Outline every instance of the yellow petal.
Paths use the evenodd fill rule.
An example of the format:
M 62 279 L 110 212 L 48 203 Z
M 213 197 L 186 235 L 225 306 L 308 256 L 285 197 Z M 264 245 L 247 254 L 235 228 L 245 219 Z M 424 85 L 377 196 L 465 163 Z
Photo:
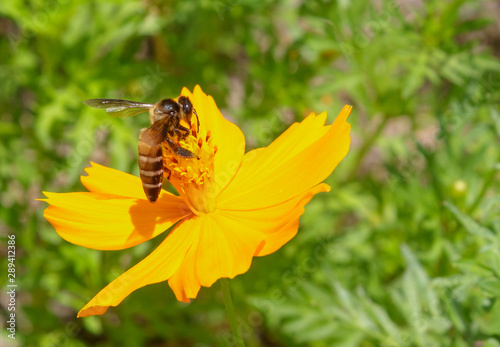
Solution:
M 245 156 L 241 165 L 233 180 L 220 194 L 217 199 L 217 207 L 223 209 L 243 210 L 263 208 L 277 204 L 292 198 L 304 192 L 321 182 L 330 175 L 339 162 L 344 158 L 348 151 L 350 143 L 350 125 L 345 121 L 351 110 L 351 106 L 345 106 L 335 121 L 331 126 L 323 126 L 327 115 L 323 114 L 317 116 L 311 115 L 299 124 L 294 124 L 281 136 L 268 147 L 248 152 Z
M 239 166 L 243 157 L 245 150 L 245 139 L 243 134 L 237 126 L 224 118 L 218 108 L 213 98 L 203 92 L 201 88 L 197 84 L 192 94 L 187 88 L 183 88 L 181 95 L 189 97 L 197 113 L 200 120 L 200 132 L 204 137 L 209 130 L 211 133 L 211 137 L 218 149 L 214 159 L 214 178 L 216 185 L 212 193 L 214 197 L 230 182 Z
M 184 233 L 180 230 L 175 229 L 168 236 L 153 252 L 140 262 L 112 282 L 102 290 L 86 305 L 78 312 L 78 317 L 83 317 L 93 315 L 99 315 L 105 313 L 110 306 L 116 306 L 131 293 L 136 290 L 147 285 L 164 281 L 168 279 L 177 269 L 181 263 L 188 249 L 192 243 L 193 233 Z
M 247 271 L 254 255 L 264 255 L 274 252 L 293 237 L 297 232 L 299 216 L 304 213 L 304 206 L 316 193 L 329 190 L 328 184 L 321 184 L 295 198 L 270 208 L 248 211 L 219 210 L 213 213 L 202 215 L 185 222 L 175 230 L 179 232 L 195 234 L 194 241 L 181 265 L 173 276 L 168 281 L 178 300 L 185 302 L 196 297 L 201 286 L 209 287 L 220 278 L 232 278 Z
M 110 168 L 91 162 L 92 167 L 84 168 L 88 175 L 89 176 L 81 176 L 81 182 L 91 192 L 117 195 L 124 197 L 129 197 L 139 199 L 147 199 L 143 190 L 141 181 L 139 177 Z M 174 195 L 166 191 L 162 190 L 160 194 Z
M 224 213 L 212 213 L 203 215 L 182 225 L 183 232 L 189 232 L 196 233 L 196 240 L 188 252 L 183 263 L 169 281 L 170 286 L 174 292 L 178 300 L 185 302 L 196 297 L 201 285 L 209 288 L 218 278 L 225 277 L 232 278 L 237 275 L 246 272 L 250 266 L 251 260 L 259 245 L 263 240 L 263 234 L 259 231 L 237 223 Z
M 255 256 L 264 256 L 273 253 L 279 249 L 297 234 L 299 226 L 299 218 L 304 212 L 304 207 L 312 198 L 317 193 L 330 191 L 330 187 L 326 184 L 322 183 L 314 187 L 304 194 L 297 198 L 293 199 L 297 204 L 292 214 L 288 219 L 286 223 L 282 225 L 280 229 L 270 234 L 266 235 L 265 243 L 261 249 L 256 252 Z
M 154 205 L 145 200 L 100 193 L 53 193 L 43 192 L 48 198 L 43 200 L 51 204 L 44 212 L 44 216 L 54 227 L 61 237 L 71 243 L 90 248 L 104 250 L 114 250 L 127 248 L 139 244 L 156 236 L 170 227 L 179 220 L 191 214 L 190 210 L 180 197 L 168 194 L 162 194 Z

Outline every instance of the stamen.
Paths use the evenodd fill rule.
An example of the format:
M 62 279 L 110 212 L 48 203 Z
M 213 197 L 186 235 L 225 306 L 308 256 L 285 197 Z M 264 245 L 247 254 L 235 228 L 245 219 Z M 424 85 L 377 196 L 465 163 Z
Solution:
M 197 125 L 193 124 L 195 123 L 193 121 L 191 125 L 191 130 L 192 136 L 196 138 L 197 136 Z
M 203 142 L 202 138 L 198 138 L 198 147 L 201 148 L 203 143 Z
M 208 142 L 211 136 L 211 132 L 209 129 L 207 132 L 205 141 Z

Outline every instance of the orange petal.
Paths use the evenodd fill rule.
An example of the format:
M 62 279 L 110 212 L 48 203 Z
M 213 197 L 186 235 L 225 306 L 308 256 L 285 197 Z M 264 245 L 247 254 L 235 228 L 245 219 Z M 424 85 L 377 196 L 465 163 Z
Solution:
M 80 311 L 77 317 L 83 317 L 93 315 L 99 315 L 105 313 L 110 306 L 116 306 L 131 293 L 136 290 L 147 285 L 164 281 L 168 279 L 178 268 L 193 241 L 194 233 L 185 233 L 180 230 L 175 229 L 168 236 L 153 252 L 140 262 L 112 282 L 102 290 L 86 305 Z
M 44 212 L 44 216 L 54 227 L 59 235 L 69 242 L 89 248 L 104 250 L 114 250 L 127 248 L 139 244 L 156 236 L 170 227 L 179 220 L 191 214 L 190 210 L 180 197 L 163 193 L 154 205 L 143 199 L 130 198 L 110 194 L 81 192 L 77 193 L 53 193 L 43 192 L 48 198 L 43 200 L 51 204 Z
M 224 118 L 218 108 L 213 98 L 203 92 L 200 86 L 196 85 L 192 94 L 187 88 L 183 88 L 181 95 L 189 97 L 192 102 L 200 120 L 200 132 L 204 137 L 210 129 L 212 138 L 218 149 L 214 161 L 214 179 L 216 183 L 216 188 L 213 194 L 215 195 L 227 185 L 233 177 L 241 162 L 245 151 L 245 139 L 243 134 L 237 126 Z
M 331 174 L 334 169 L 347 153 L 350 145 L 350 126 L 346 121 L 352 107 L 345 106 L 335 121 L 331 126 L 323 126 L 327 114 L 311 115 L 299 124 L 294 124 L 283 134 L 268 147 L 248 152 L 245 156 L 239 170 L 233 180 L 220 194 L 217 199 L 218 208 L 225 209 L 242 210 L 263 208 L 277 204 L 292 198 L 304 192 L 321 182 Z
M 330 188 L 325 184 L 321 184 L 301 195 L 284 203 L 268 208 L 249 211 L 229 211 L 221 210 L 191 219 L 178 227 L 184 233 L 195 233 L 194 241 L 183 262 L 176 272 L 168 281 L 178 300 L 185 302 L 196 297 L 201 286 L 209 287 L 220 278 L 232 278 L 247 271 L 254 255 L 264 255 L 274 252 L 293 237 L 297 232 L 299 216 L 304 212 L 304 205 L 318 192 L 326 191 Z

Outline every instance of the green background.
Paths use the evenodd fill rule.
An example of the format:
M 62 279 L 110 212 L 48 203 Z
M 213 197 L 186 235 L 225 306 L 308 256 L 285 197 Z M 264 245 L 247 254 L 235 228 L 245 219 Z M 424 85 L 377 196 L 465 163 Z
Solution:
M 78 178 L 91 161 L 136 174 L 138 131 L 149 123 L 147 117 L 112 119 L 103 112 L 83 106 L 82 100 L 96 97 L 129 99 L 146 102 L 177 96 L 184 85 L 191 90 L 197 83 L 215 99 L 223 114 L 245 131 L 248 149 L 267 145 L 291 124 L 312 112 L 327 111 L 331 123 L 344 104 L 352 104 L 352 144 L 349 154 L 328 180 L 333 191 L 316 196 L 306 208 L 298 235 L 277 253 L 254 260 L 251 269 L 230 282 L 240 327 L 247 346 L 500 346 L 500 202 L 499 187 L 500 151 L 500 31 L 498 2 L 478 1 L 371 1 L 153 1 L 11 0 L 0 3 L 0 235 L 3 273 L 0 284 L 7 284 L 7 235 L 16 234 L 17 328 L 16 341 L 9 340 L 4 326 L 0 335 L 0 344 L 19 346 L 232 346 L 219 284 L 201 290 L 198 298 L 188 305 L 177 302 L 166 282 L 139 289 L 103 316 L 76 319 L 76 312 L 99 290 L 154 249 L 164 236 L 124 251 L 105 252 L 86 249 L 63 241 L 43 217 L 42 191 L 64 192 L 84 190 Z M 6 321 L 6 286 L 2 286 L 0 314 Z

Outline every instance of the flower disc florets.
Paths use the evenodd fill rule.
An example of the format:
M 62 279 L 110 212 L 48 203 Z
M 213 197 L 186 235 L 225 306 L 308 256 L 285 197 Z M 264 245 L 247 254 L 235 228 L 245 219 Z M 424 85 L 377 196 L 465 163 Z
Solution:
M 217 151 L 217 146 L 213 142 L 210 129 L 204 133 L 198 133 L 196 121 L 193 121 L 190 132 L 186 138 L 178 140 L 178 144 L 183 148 L 195 154 L 197 156 L 192 158 L 187 158 L 177 154 L 170 148 L 167 142 L 163 142 L 163 152 L 164 170 L 166 178 L 171 182 L 181 195 L 184 194 L 188 199 L 194 209 L 194 213 L 207 213 L 212 211 L 215 207 L 215 201 L 207 196 L 206 192 L 210 190 L 214 175 L 214 158 Z

